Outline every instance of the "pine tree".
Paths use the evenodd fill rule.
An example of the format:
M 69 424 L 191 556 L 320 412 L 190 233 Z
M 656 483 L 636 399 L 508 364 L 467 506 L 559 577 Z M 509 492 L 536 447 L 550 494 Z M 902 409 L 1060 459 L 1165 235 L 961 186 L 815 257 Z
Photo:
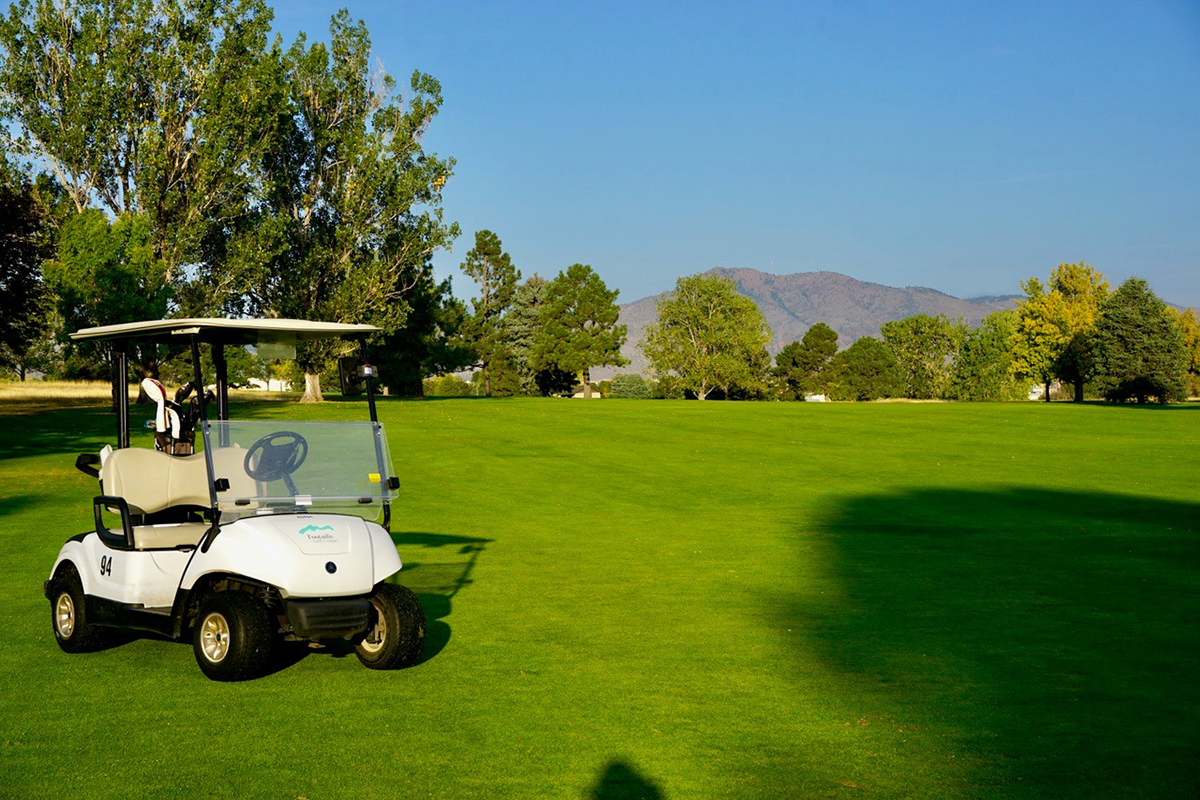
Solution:
M 1096 326 L 1097 385 L 1107 400 L 1121 402 L 1132 399 L 1139 403 L 1154 399 L 1160 402 L 1185 399 L 1184 377 L 1187 367 L 1187 354 L 1181 327 L 1165 303 L 1154 294 L 1144 279 L 1130 278 L 1101 307 Z

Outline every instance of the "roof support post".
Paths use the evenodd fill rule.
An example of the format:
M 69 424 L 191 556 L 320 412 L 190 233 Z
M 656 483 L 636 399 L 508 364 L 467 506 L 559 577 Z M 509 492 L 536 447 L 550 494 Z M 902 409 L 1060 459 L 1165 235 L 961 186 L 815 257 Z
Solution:
M 224 346 L 218 343 L 212 343 L 212 355 L 216 376 L 216 391 L 217 413 L 218 420 L 229 420 L 228 403 L 227 361 L 225 357 Z
M 128 448 L 130 444 L 128 385 L 128 355 L 127 342 L 114 342 L 112 352 L 112 379 L 116 412 L 118 419 L 118 448 Z

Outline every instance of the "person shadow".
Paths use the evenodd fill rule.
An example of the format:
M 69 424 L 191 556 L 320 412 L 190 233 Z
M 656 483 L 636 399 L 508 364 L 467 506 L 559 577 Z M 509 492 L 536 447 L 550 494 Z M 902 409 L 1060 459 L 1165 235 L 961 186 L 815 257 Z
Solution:
M 665 795 L 654 781 L 640 774 L 637 769 L 625 761 L 615 759 L 609 763 L 587 795 L 594 800 L 661 800 Z

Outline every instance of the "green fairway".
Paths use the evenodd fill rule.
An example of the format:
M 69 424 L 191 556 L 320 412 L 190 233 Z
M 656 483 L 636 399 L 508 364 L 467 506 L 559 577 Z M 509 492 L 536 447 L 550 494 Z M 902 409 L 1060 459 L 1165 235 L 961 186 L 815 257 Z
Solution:
M 67 656 L 55 646 L 42 584 L 64 539 L 89 527 L 96 482 L 73 469 L 74 458 L 113 440 L 113 417 L 94 408 L 0 417 L 0 679 L 0 796 L 464 797 L 821 796 L 861 790 L 878 795 L 1001 797 L 1197 796 L 1200 777 L 1200 405 L 1154 408 L 1028 404 L 843 404 L 461 399 L 379 403 L 402 486 L 392 529 L 405 569 L 398 580 L 418 592 L 430 622 L 422 664 L 392 673 L 368 671 L 344 651 L 286 650 L 266 678 L 224 685 L 202 677 L 189 645 L 142 638 L 95 654 Z M 363 419 L 366 403 L 234 405 L 233 417 Z

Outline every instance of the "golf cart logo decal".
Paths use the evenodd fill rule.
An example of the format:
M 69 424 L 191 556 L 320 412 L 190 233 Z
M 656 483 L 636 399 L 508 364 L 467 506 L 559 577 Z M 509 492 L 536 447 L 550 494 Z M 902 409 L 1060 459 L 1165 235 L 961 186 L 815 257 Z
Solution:
M 309 542 L 332 542 L 337 540 L 333 526 L 327 525 L 322 526 L 308 525 L 298 531 L 298 535 L 304 535 Z

